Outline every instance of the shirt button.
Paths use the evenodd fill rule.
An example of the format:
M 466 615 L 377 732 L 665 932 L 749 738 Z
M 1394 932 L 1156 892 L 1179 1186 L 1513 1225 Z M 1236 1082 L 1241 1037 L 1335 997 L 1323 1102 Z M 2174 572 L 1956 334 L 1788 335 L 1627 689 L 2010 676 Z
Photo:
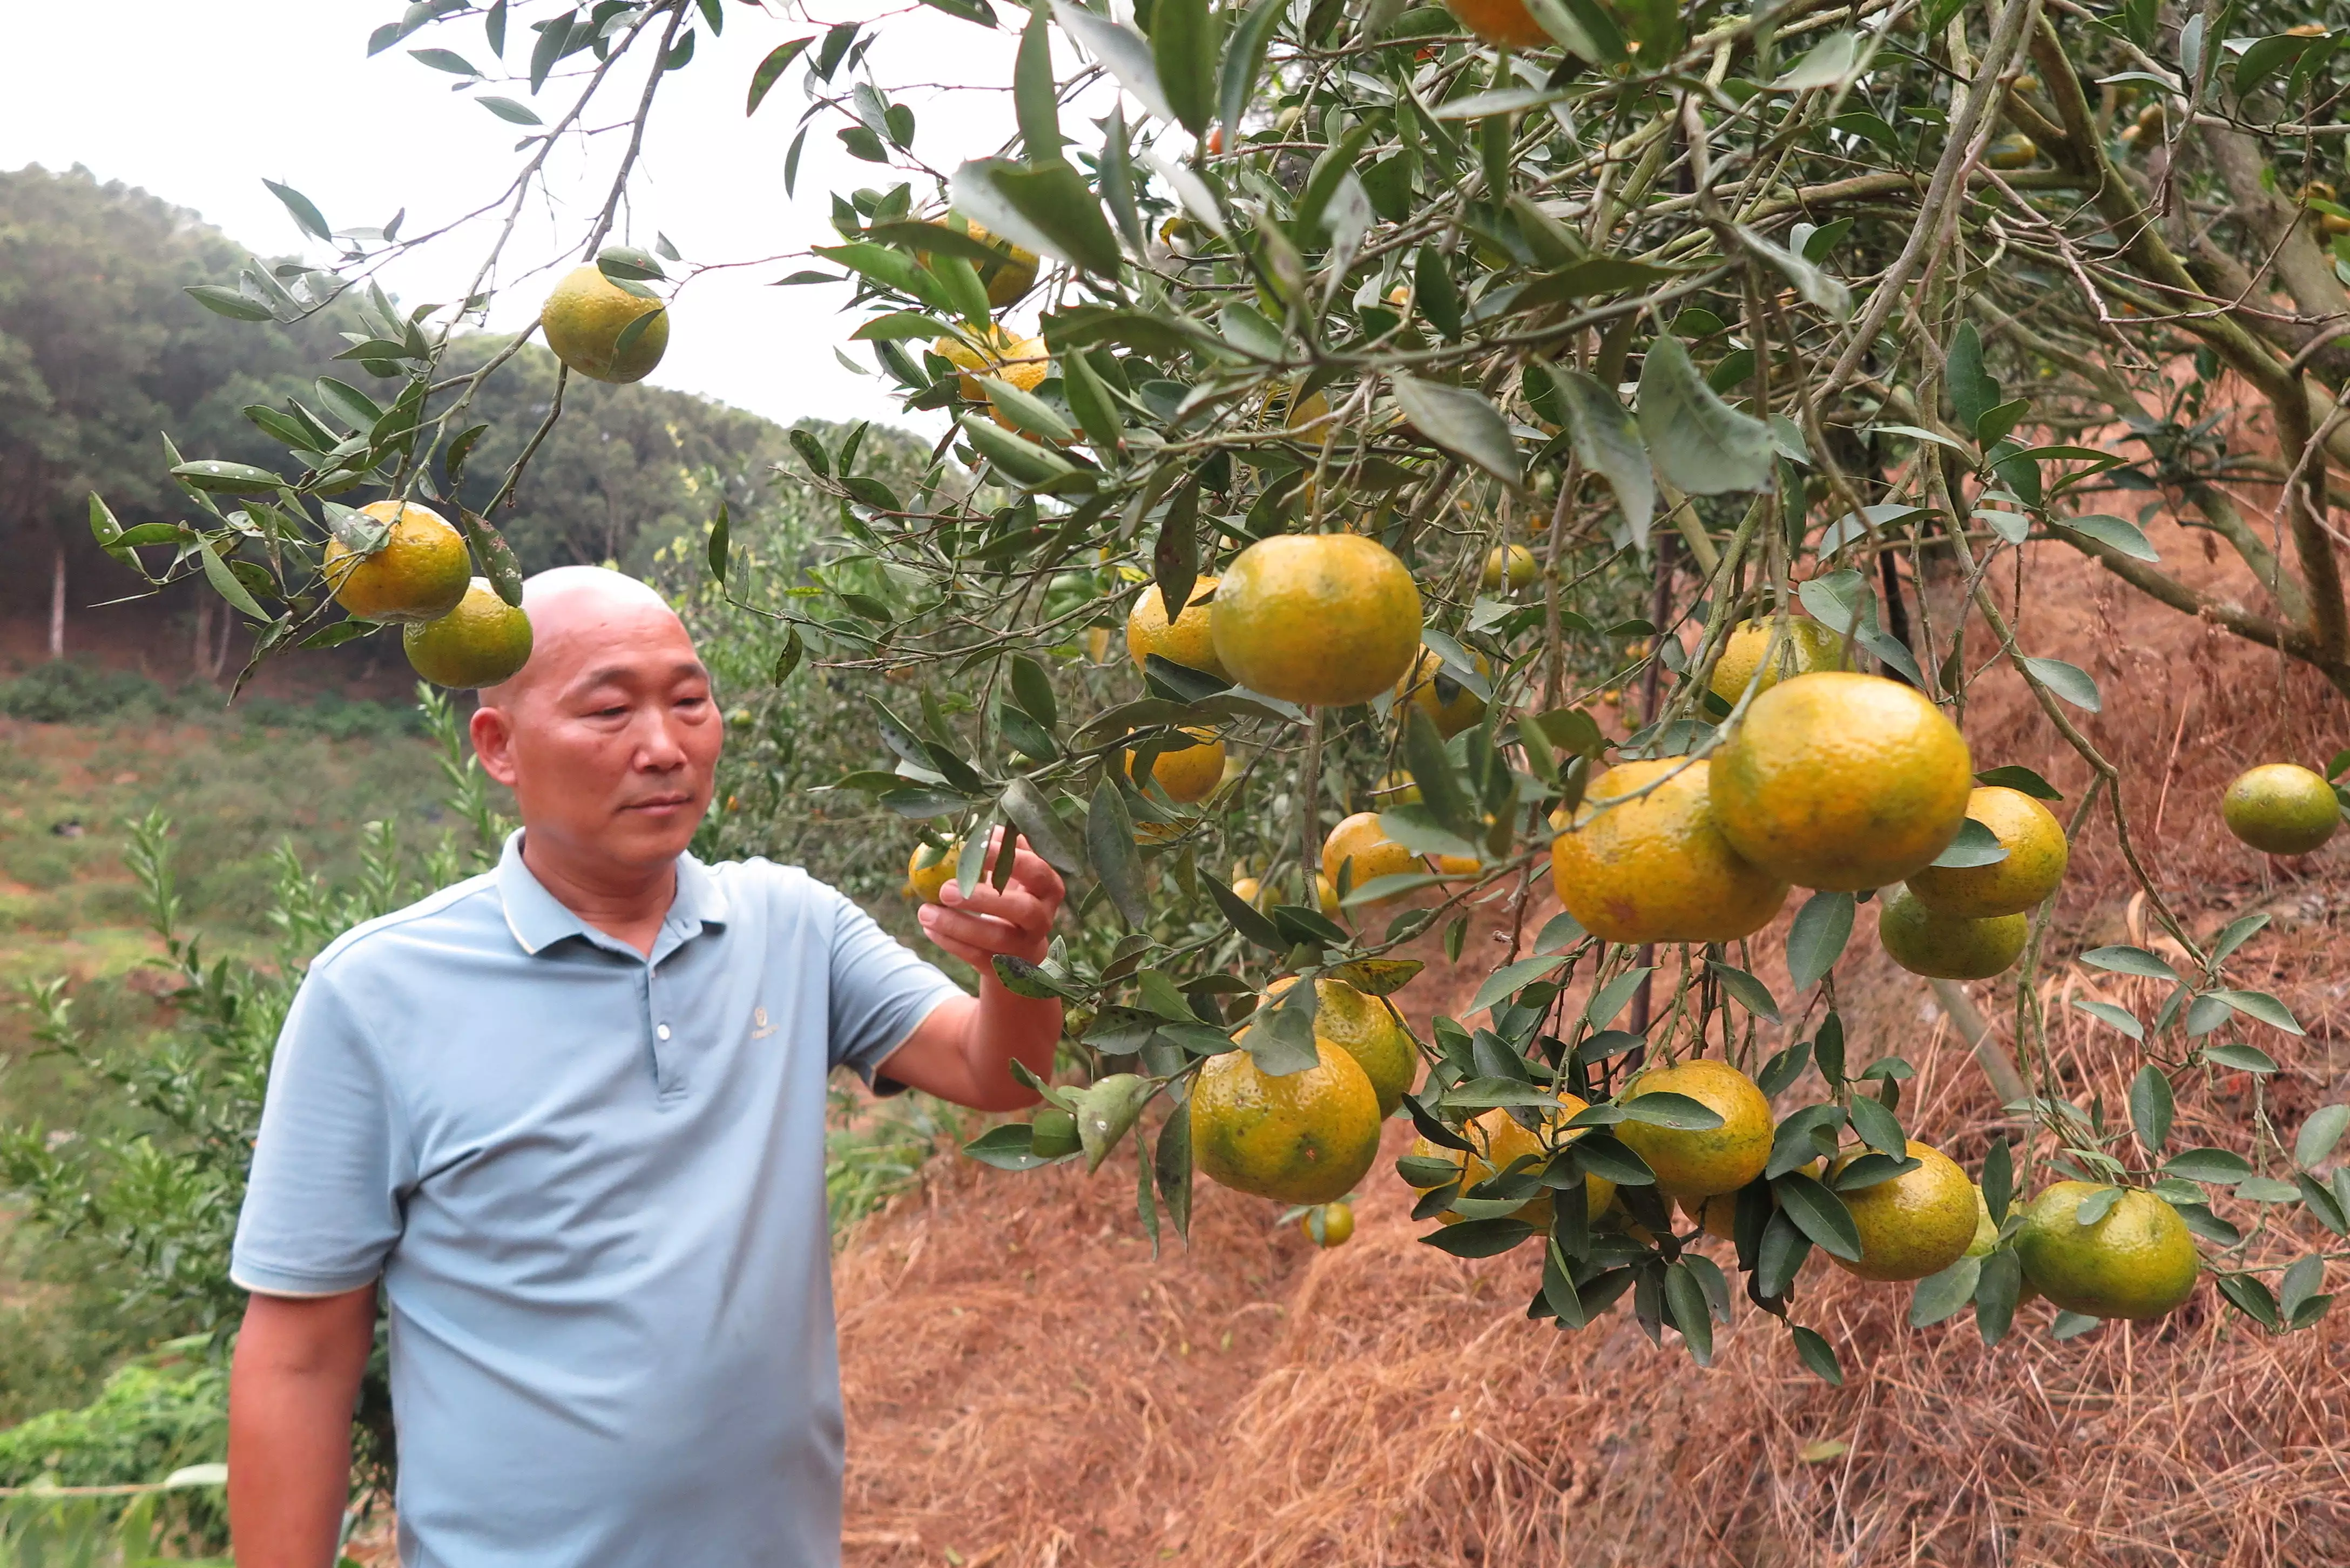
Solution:
M 671 1033 L 670 1026 L 664 1023 L 657 1027 L 656 1033 L 659 1040 L 666 1042 L 671 1038 Z

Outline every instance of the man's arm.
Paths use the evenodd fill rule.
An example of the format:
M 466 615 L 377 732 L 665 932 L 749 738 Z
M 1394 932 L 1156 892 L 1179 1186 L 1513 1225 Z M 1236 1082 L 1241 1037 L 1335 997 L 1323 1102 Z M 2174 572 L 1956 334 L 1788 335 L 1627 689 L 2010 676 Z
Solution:
M 1063 1022 L 1058 1000 L 1023 998 L 1002 986 L 991 962 L 998 952 L 1040 962 L 1047 952 L 1053 921 L 1066 895 L 1063 881 L 1051 867 L 1014 840 L 1012 878 L 1002 890 L 983 879 L 966 899 L 951 881 L 942 892 L 941 903 L 922 907 L 920 916 L 925 933 L 941 948 L 980 971 L 980 995 L 949 1000 L 932 1010 L 879 1069 L 891 1079 L 962 1106 L 991 1111 L 1019 1109 L 1036 1103 L 1037 1096 L 1011 1075 L 1008 1064 L 1015 1058 L 1041 1078 L 1049 1075 Z M 1002 829 L 997 829 L 990 858 L 1003 852 Z
M 358 1389 L 372 1346 L 377 1293 L 372 1284 L 338 1295 L 302 1299 L 252 1294 L 235 1350 L 230 1387 L 228 1499 L 234 1554 L 241 1568 L 325 1568 L 335 1561 L 349 1488 L 350 1431 Z

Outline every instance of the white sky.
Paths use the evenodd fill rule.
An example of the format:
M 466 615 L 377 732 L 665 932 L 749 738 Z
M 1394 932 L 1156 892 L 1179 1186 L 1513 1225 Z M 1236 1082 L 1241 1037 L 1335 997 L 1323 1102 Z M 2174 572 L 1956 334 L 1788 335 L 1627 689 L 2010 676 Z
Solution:
M 380 226 L 405 206 L 404 234 L 415 235 L 496 197 L 525 158 L 513 148 L 525 133 L 469 99 L 488 91 L 528 102 L 553 124 L 577 89 L 556 80 L 531 100 L 525 81 L 456 94 L 453 77 L 408 58 L 410 47 L 443 47 L 495 73 L 478 17 L 427 28 L 370 60 L 364 51 L 371 29 L 401 15 L 399 0 L 241 0 L 224 5 L 177 0 L 110 0 L 107 3 L 10 6 L 6 38 L 17 67 L 0 100 L 0 169 L 81 165 L 184 206 L 261 254 L 323 255 L 261 182 L 274 178 L 307 194 L 335 228 Z M 693 262 L 751 260 L 837 240 L 828 223 L 830 191 L 893 184 L 898 176 L 845 153 L 829 110 L 812 124 L 793 200 L 785 197 L 782 167 L 804 100 L 795 65 L 748 121 L 743 107 L 753 67 L 777 44 L 816 29 L 728 0 L 723 38 L 701 26 L 695 59 L 662 86 L 623 237 L 650 248 L 659 229 Z M 901 417 L 879 378 L 850 375 L 833 354 L 848 331 L 846 286 L 767 286 L 809 261 L 787 260 L 703 275 L 676 303 L 670 348 L 652 383 L 706 395 L 774 418 L 882 419 L 936 431 L 937 416 Z M 919 118 L 915 151 L 940 171 L 996 150 L 1013 127 L 1008 83 L 1016 33 L 987 30 L 916 4 L 889 14 L 869 60 L 877 82 L 985 85 L 994 90 L 903 93 Z M 536 204 L 508 248 L 505 278 L 553 262 L 568 266 L 600 204 L 624 130 L 564 149 L 550 164 L 558 207 Z M 411 304 L 459 296 L 493 236 L 485 223 L 445 237 L 386 274 L 387 287 Z M 526 77 L 531 21 L 564 7 L 515 0 L 504 63 Z M 533 315 L 546 285 L 535 278 L 515 285 L 493 323 L 508 327 Z M 642 73 L 627 65 L 625 87 L 591 122 L 610 125 L 632 109 Z M 817 12 L 822 24 L 883 15 L 872 0 L 836 0 Z M 998 0 L 997 14 L 1016 27 L 1025 8 Z

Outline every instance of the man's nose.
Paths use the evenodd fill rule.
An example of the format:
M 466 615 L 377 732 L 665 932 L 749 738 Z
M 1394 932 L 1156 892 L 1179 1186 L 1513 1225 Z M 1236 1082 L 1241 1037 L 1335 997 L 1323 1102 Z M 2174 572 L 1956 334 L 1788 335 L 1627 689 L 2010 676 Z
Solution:
M 687 765 L 690 756 L 678 733 L 678 721 L 667 711 L 656 712 L 643 728 L 639 740 L 637 765 L 642 771 L 666 773 L 678 771 Z

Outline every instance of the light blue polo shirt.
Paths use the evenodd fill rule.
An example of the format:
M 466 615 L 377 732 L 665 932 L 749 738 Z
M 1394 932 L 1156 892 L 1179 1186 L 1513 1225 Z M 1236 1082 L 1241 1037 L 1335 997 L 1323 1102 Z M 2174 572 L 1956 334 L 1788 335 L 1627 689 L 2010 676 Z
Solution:
M 868 1079 L 928 1012 L 960 991 L 834 889 L 764 859 L 712 866 L 681 857 L 676 898 L 649 958 L 582 923 L 529 874 L 515 836 L 496 869 L 347 933 L 313 962 L 289 1014 L 276 1054 L 231 1271 L 239 1286 L 268 1294 L 327 1295 L 384 1281 L 399 1445 L 400 1554 L 407 1568 L 816 1568 L 838 1563 L 843 1440 L 824 1178 L 827 1073 L 846 1064 Z

